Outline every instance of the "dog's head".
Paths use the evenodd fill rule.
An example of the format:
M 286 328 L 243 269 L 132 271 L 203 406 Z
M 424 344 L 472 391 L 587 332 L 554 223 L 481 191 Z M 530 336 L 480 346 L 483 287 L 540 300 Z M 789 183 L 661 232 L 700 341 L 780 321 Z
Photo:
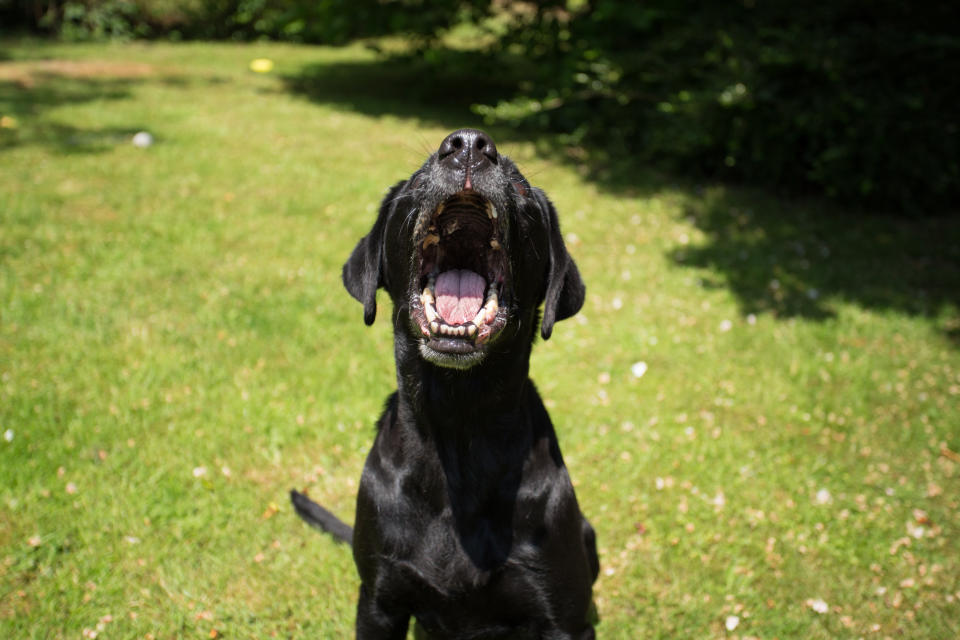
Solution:
M 577 267 L 565 248 L 554 207 L 541 190 L 531 186 L 510 159 L 499 154 L 491 138 L 480 130 L 462 129 L 450 134 L 417 172 L 387 192 L 372 230 L 359 242 L 343 269 L 343 281 L 350 294 L 364 305 L 364 322 L 371 325 L 376 315 L 376 289 L 384 287 L 395 304 L 395 331 L 407 331 L 418 343 L 421 356 L 435 365 L 463 369 L 482 363 L 491 348 L 511 347 L 511 340 L 532 341 L 537 310 L 544 303 L 540 332 L 544 339 L 549 338 L 555 322 L 573 316 L 582 306 L 585 291 Z

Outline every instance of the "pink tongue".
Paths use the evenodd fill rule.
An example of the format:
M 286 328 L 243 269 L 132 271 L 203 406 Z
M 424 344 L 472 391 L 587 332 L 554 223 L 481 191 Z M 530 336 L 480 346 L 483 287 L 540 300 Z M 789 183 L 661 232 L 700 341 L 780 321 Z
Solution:
M 438 275 L 435 286 L 436 302 L 437 311 L 446 323 L 450 325 L 458 325 L 472 321 L 481 308 L 486 282 L 480 275 L 468 270 L 449 270 Z

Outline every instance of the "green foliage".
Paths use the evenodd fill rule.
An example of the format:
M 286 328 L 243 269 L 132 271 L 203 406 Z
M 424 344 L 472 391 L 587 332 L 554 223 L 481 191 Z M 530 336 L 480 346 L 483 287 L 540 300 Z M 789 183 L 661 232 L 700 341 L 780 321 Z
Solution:
M 137 25 L 140 21 L 138 6 L 129 0 L 113 0 L 86 2 L 71 0 L 63 4 L 58 27 L 60 36 L 68 41 L 99 40 L 130 40 L 137 32 Z M 47 20 L 54 20 L 52 13 L 47 13 Z M 141 31 L 139 35 L 146 35 Z
M 530 90 L 505 104 L 479 106 L 478 111 L 490 120 L 565 132 L 573 142 L 588 142 L 621 155 L 628 154 L 685 174 L 738 179 L 797 192 L 815 191 L 846 204 L 915 213 L 938 213 L 954 206 L 960 194 L 960 149 L 955 105 L 960 101 L 958 85 L 952 81 L 960 51 L 960 38 L 948 25 L 956 23 L 956 11 L 948 3 L 932 2 L 921 6 L 890 2 L 873 3 L 866 12 L 857 1 L 811 5 L 782 2 L 707 5 L 691 2 L 655 1 L 641 4 L 596 0 L 572 14 L 542 9 L 529 21 L 516 21 L 504 41 L 506 48 L 538 62 L 541 74 L 531 79 Z
M 390 34 L 403 34 L 428 41 L 433 39 L 438 32 L 456 22 L 478 18 L 490 0 L 462 3 L 433 3 L 422 0 L 321 0 L 315 1 L 293 0 L 198 0 L 197 5 L 189 10 L 183 32 L 191 37 L 241 40 L 264 39 L 333 44 L 344 43 L 352 39 Z

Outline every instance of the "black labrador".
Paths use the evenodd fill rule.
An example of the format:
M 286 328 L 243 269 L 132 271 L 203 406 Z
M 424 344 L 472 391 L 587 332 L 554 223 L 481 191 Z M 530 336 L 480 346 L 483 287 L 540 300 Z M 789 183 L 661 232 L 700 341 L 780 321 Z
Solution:
M 594 638 L 592 588 L 599 569 L 594 531 L 581 512 L 548 414 L 527 372 L 536 330 L 547 340 L 556 321 L 573 316 L 582 306 L 585 288 L 562 238 L 555 209 L 541 190 L 530 185 L 510 159 L 498 153 L 491 138 L 479 130 L 463 129 L 450 134 L 417 172 L 388 191 L 371 231 L 358 244 L 343 268 L 343 281 L 350 294 L 363 304 L 366 325 L 375 321 L 377 288 L 385 288 L 392 300 L 398 390 L 388 399 L 360 481 L 354 530 L 298 492 L 290 492 L 299 515 L 351 544 L 361 580 L 356 626 L 357 638 L 405 638 L 411 615 L 418 621 L 420 638 Z

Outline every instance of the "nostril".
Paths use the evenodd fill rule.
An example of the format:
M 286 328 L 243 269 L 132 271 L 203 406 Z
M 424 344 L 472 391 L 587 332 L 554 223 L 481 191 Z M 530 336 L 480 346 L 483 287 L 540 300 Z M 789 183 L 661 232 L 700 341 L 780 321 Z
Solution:
M 478 135 L 475 141 L 475 147 L 477 151 L 481 153 L 490 161 L 494 164 L 497 164 L 498 160 L 498 156 L 496 148 L 492 140 L 488 137 L 484 135 Z
M 456 149 L 461 149 L 463 146 L 463 141 L 461 137 L 457 136 L 451 140 L 451 145 Z

